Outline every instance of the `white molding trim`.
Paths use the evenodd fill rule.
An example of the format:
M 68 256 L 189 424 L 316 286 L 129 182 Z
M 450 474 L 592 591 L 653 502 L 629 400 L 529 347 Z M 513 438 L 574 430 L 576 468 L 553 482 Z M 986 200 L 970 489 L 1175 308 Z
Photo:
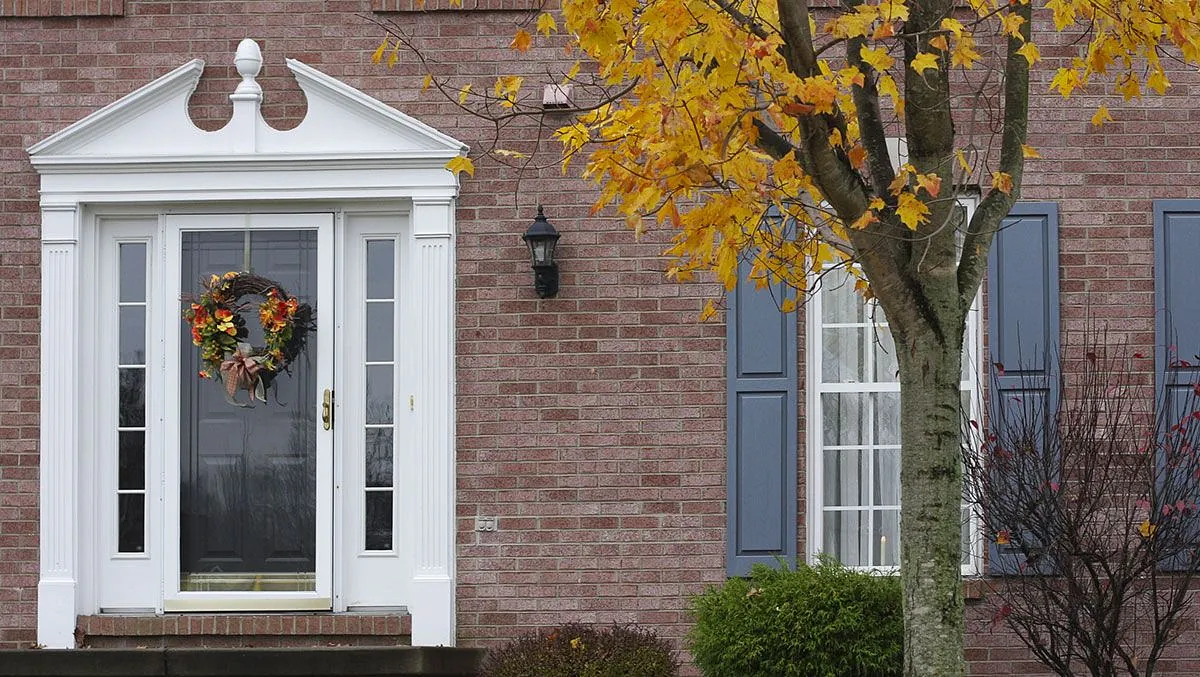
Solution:
M 448 159 L 467 153 L 466 145 L 309 66 L 293 60 L 286 62 L 309 100 L 306 118 L 294 130 L 276 131 L 261 118 L 262 92 L 255 79 L 262 62 L 257 43 L 242 41 L 235 62 L 243 80 L 231 96 L 235 114 L 225 129 L 203 132 L 188 119 L 187 104 L 205 64 L 195 59 L 29 148 L 30 160 L 41 176 L 42 241 L 40 571 L 38 590 L 38 642 L 49 648 L 73 648 L 76 614 L 96 612 L 94 589 L 95 566 L 80 560 L 81 495 L 80 459 L 94 444 L 80 431 L 80 368 L 78 338 L 93 330 L 78 303 L 89 281 L 81 279 L 81 262 L 95 258 L 96 237 L 88 237 L 102 215 L 116 211 L 156 213 L 217 213 L 236 207 L 245 211 L 344 211 L 366 209 L 382 201 L 412 207 L 413 228 L 412 278 L 423 358 L 414 373 L 414 426 L 420 441 L 420 505 L 413 538 L 413 645 L 455 645 L 454 265 L 456 176 L 443 167 Z

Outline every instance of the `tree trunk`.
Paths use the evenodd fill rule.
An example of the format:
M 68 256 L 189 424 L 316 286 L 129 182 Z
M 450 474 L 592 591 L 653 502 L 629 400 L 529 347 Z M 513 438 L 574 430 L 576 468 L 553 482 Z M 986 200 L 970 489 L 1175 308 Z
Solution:
M 961 538 L 962 472 L 960 459 L 962 430 L 960 381 L 963 317 L 956 321 L 944 322 L 941 331 L 919 321 L 903 327 L 896 327 L 901 389 L 902 466 L 901 471 L 901 573 L 905 611 L 905 677 L 959 677 L 965 673 L 963 654 L 963 602 L 961 580 L 962 543 Z

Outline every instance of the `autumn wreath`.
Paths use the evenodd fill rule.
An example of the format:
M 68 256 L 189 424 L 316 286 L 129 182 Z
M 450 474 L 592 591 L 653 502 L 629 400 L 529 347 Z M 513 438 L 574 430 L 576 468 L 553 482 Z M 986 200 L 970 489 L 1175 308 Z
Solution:
M 221 276 L 214 275 L 203 284 L 205 291 L 184 310 L 183 317 L 190 325 L 193 343 L 200 348 L 200 357 L 205 366 L 198 372 L 202 378 L 218 378 L 223 382 L 230 402 L 239 389 L 246 389 L 251 399 L 266 402 L 265 393 L 277 375 L 285 371 L 304 349 L 309 331 L 315 330 L 315 320 L 312 308 L 289 294 L 276 282 L 252 273 L 230 271 Z M 253 304 L 242 300 L 249 296 L 257 296 L 263 299 L 258 305 L 258 316 L 264 333 L 265 347 L 252 346 L 246 341 L 248 333 L 242 312 L 250 309 Z

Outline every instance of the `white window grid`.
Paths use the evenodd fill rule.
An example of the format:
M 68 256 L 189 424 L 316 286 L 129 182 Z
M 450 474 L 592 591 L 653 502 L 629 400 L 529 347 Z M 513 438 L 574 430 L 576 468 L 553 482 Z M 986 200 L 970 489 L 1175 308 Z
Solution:
M 866 515 L 866 561 L 842 562 L 850 568 L 883 572 L 896 572 L 900 567 L 874 561 L 877 550 L 881 559 L 899 559 L 899 542 L 880 544 L 875 525 L 875 516 L 884 511 L 901 509 L 899 503 L 876 503 L 875 498 L 876 457 L 879 451 L 900 450 L 900 444 L 875 444 L 875 394 L 900 392 L 899 379 L 877 380 L 875 372 L 878 335 L 887 332 L 888 325 L 882 311 L 874 301 L 861 301 L 865 306 L 859 322 L 823 322 L 823 303 L 830 290 L 852 289 L 853 279 L 848 271 L 827 271 L 813 289 L 807 304 L 806 442 L 808 511 L 806 548 L 809 560 L 814 561 L 823 554 L 827 515 L 835 513 Z M 825 506 L 825 452 L 841 450 L 868 453 L 867 473 L 858 489 L 859 503 Z M 824 399 L 826 395 L 857 394 L 863 396 L 865 411 L 861 419 L 863 427 L 857 444 L 825 445 Z M 982 353 L 980 322 L 981 293 L 976 299 L 967 317 L 960 388 L 971 419 L 978 420 L 981 403 L 979 359 Z M 858 333 L 862 381 L 842 380 L 827 382 L 824 377 L 824 341 L 826 330 L 855 329 Z M 983 553 L 980 526 L 972 508 L 965 503 L 961 512 L 966 533 L 962 565 L 964 575 L 978 574 L 982 567 Z M 968 220 L 974 208 L 973 200 L 961 199 Z

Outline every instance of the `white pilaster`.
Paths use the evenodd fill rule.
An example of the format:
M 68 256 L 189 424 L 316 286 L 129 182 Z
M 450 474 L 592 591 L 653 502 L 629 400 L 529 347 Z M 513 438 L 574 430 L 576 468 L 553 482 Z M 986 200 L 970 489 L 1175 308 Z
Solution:
M 78 358 L 76 344 L 78 333 L 78 213 L 74 206 L 42 206 L 41 302 L 40 487 L 40 578 L 38 586 L 38 643 L 49 648 L 73 648 L 75 643 L 77 566 L 77 510 Z
M 454 264 L 453 257 L 454 201 L 448 198 L 414 200 L 412 216 L 415 239 L 415 279 L 425 292 L 415 296 L 417 317 L 421 328 L 418 351 L 424 368 L 419 371 L 418 398 L 418 438 L 416 471 L 412 490 L 418 493 L 413 571 L 412 643 L 419 646 L 454 645 L 456 641 L 455 610 L 455 517 L 454 376 Z

